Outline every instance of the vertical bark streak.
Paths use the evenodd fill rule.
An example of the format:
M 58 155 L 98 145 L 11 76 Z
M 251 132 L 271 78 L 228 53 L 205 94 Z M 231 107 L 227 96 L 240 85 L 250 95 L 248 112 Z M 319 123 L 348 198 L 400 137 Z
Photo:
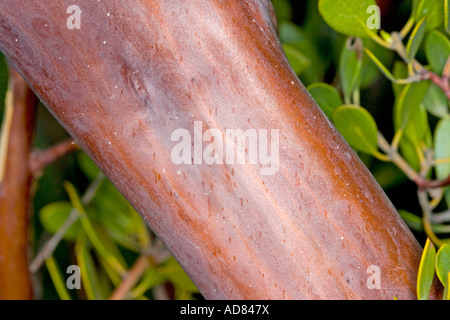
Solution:
M 32 177 L 29 167 L 29 161 L 33 134 L 36 104 L 37 100 L 34 94 L 17 71 L 11 68 L 9 89 L 13 97 L 13 111 L 10 129 L 7 135 L 7 148 L 3 179 L 0 185 L 0 299 L 31 299 L 33 295 L 28 265 L 28 237 L 30 200 L 29 200 Z

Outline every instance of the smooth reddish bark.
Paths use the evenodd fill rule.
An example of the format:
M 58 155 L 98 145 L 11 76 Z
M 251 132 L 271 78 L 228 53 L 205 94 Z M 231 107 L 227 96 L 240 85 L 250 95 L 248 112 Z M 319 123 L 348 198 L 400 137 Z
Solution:
M 32 175 L 29 165 L 29 159 L 33 134 L 37 98 L 20 75 L 11 68 L 9 89 L 12 96 L 12 112 L 10 128 L 7 140 L 7 156 L 4 163 L 4 175 L 0 183 L 0 299 L 31 299 L 33 295 L 30 275 L 28 269 L 29 218 L 30 194 Z
M 206 298 L 253 299 L 372 299 L 415 298 L 415 282 L 421 248 L 371 174 L 319 109 L 290 67 L 278 39 L 271 4 L 265 0 L 216 0 L 106 1 L 81 3 L 81 29 L 69 30 L 66 25 L 68 3 L 61 1 L 29 1 L 1 0 L 0 5 L 0 48 L 28 81 L 45 104 L 84 150 L 88 153 L 167 245 Z M 275 176 L 262 176 L 259 165 L 175 165 L 171 159 L 171 150 L 178 143 L 171 141 L 172 131 L 184 127 L 193 135 L 194 121 L 201 121 L 204 129 L 280 129 L 280 168 Z M 368 289 L 368 268 L 374 265 L 381 270 L 381 289 Z

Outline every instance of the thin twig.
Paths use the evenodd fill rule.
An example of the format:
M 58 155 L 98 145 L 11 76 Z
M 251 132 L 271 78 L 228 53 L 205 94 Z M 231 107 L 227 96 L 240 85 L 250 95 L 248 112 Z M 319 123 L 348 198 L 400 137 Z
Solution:
M 425 232 L 430 239 L 436 246 L 440 247 L 440 246 L 445 243 L 437 237 L 432 228 L 431 222 L 433 214 L 429 204 L 427 193 L 425 190 L 420 190 L 419 188 L 418 193 L 418 195 L 419 203 L 422 209 L 423 213 L 423 225 Z
M 417 176 L 415 183 L 417 184 L 418 188 L 422 190 L 429 189 L 440 188 L 445 187 L 450 185 L 450 174 L 446 179 L 440 180 L 431 180 L 424 178 L 421 176 Z
M 450 100 L 450 89 L 449 78 L 446 74 L 441 77 L 433 72 L 423 68 L 423 72 L 421 78 L 421 80 L 425 80 L 429 79 L 430 80 L 439 87 L 441 88 L 441 89 L 445 94 L 448 100 Z
M 142 276 L 146 269 L 150 263 L 149 260 L 149 256 L 144 252 L 136 261 L 124 278 L 124 279 L 120 285 L 113 293 L 110 298 L 110 300 L 123 300 L 131 289 L 137 282 Z
M 79 148 L 72 138 L 70 138 L 45 150 L 41 151 L 35 151 L 31 154 L 30 161 L 30 170 L 34 177 L 37 174 L 48 165 L 52 163 L 58 159 L 76 150 Z
M 431 220 L 433 223 L 437 223 L 439 224 L 443 223 L 448 222 L 450 221 L 450 209 L 443 212 L 433 214 L 432 218 L 431 216 Z
M 391 161 L 399 167 L 407 176 L 410 180 L 415 181 L 419 176 L 417 172 L 409 166 L 409 164 L 401 157 L 396 148 L 392 148 L 381 132 L 378 132 L 377 139 L 378 137 L 378 144 L 381 150 L 385 152 Z
M 110 300 L 121 300 L 125 299 L 130 291 L 140 278 L 145 271 L 148 266 L 156 266 L 166 260 L 170 257 L 170 253 L 163 243 L 159 239 L 155 239 L 151 246 L 150 246 L 141 253 L 141 255 L 130 270 L 129 270 L 120 286 L 116 288 L 112 295 L 111 294 Z

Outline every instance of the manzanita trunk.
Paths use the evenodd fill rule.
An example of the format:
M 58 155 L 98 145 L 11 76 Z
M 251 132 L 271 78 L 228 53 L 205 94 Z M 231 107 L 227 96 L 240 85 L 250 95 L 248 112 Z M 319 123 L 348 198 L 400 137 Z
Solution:
M 273 11 L 269 0 L 174 0 L 98 1 L 80 2 L 79 7 L 69 7 L 72 1 L 0 0 L 0 48 L 27 80 L 43 102 L 79 144 L 94 160 L 167 245 L 206 298 L 285 299 L 388 299 L 415 298 L 415 279 L 420 257 L 421 248 L 373 177 L 319 109 L 290 67 L 278 39 Z M 249 135 L 245 158 L 233 157 L 242 149 L 229 143 L 232 131 Z

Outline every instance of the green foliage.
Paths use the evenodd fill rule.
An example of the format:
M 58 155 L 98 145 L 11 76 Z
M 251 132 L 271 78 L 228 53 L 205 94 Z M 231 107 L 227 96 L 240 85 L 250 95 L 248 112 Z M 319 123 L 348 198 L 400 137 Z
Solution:
M 417 2 L 417 6 L 414 17 L 416 22 L 420 21 L 421 19 L 426 18 L 428 22 L 427 31 L 433 30 L 438 27 L 443 23 L 444 19 L 444 1 L 440 0 L 421 0 Z
M 374 120 L 368 111 L 359 106 L 351 105 L 343 105 L 335 110 L 333 114 L 333 121 L 338 129 L 352 147 L 359 151 L 371 154 L 377 154 L 377 126 Z
M 57 201 L 49 204 L 42 208 L 40 212 L 40 220 L 43 226 L 49 233 L 54 234 L 60 229 L 63 224 L 69 217 L 74 207 L 69 202 L 65 201 Z M 81 230 L 81 226 L 79 221 L 77 221 L 65 232 L 64 237 L 65 240 L 74 241 Z
M 435 134 L 435 146 L 434 150 L 436 159 L 446 159 L 450 158 L 450 145 L 449 141 L 450 133 L 450 118 L 445 118 L 440 120 L 437 126 Z M 450 174 L 450 162 L 442 164 L 436 166 L 436 174 L 439 179 L 443 179 L 447 178 Z
M 436 249 L 432 242 L 428 239 L 427 239 L 422 256 L 418 273 L 417 286 L 417 294 L 419 300 L 427 300 L 429 296 L 435 272 Z
M 361 77 L 362 61 L 362 43 L 360 39 L 353 40 L 352 38 L 349 38 L 341 54 L 339 66 L 341 83 L 343 91 L 345 104 L 349 104 L 351 101 L 351 95 L 355 90 L 359 90 L 359 86 Z
M 371 6 L 376 5 L 375 0 L 319 0 L 319 10 L 323 18 L 333 29 L 345 35 L 359 37 L 367 37 L 375 31 L 368 28 L 367 21 L 370 15 L 367 13 L 367 9 Z
M 448 58 L 450 55 L 450 40 L 442 33 L 436 30 L 434 30 L 428 34 L 425 45 L 425 49 L 427 60 L 429 61 L 432 71 L 440 75 L 443 71 Z
M 412 61 L 415 57 L 421 45 L 425 35 L 426 22 L 426 18 L 424 17 L 418 22 L 413 30 L 406 47 L 406 51 L 409 61 Z
M 336 88 L 328 84 L 324 83 L 314 83 L 307 88 L 310 93 L 314 99 L 324 112 L 327 117 L 331 119 L 333 113 L 339 106 L 343 104 L 342 98 L 341 98 L 339 93 Z
M 78 217 L 64 233 L 64 240 L 74 245 L 74 262 L 80 269 L 83 295 L 88 299 L 97 300 L 108 299 L 120 285 L 138 258 L 147 255 L 158 242 L 139 215 L 108 180 L 106 180 L 94 163 L 82 152 L 78 152 L 77 159 L 81 169 L 91 184 L 83 197 L 79 196 L 74 186 L 66 181 L 65 186 L 70 201 L 57 201 L 48 204 L 41 209 L 39 217 L 43 226 L 48 233 L 54 234 L 61 230 L 62 226 L 69 218 L 74 211 Z M 122 299 L 144 299 L 153 298 L 152 289 L 170 282 L 175 290 L 175 299 L 192 299 L 198 290 L 177 262 L 167 252 L 165 260 L 152 262 L 138 277 L 137 282 Z M 55 258 L 51 256 L 46 259 L 46 265 L 58 295 L 61 299 L 66 300 L 73 298 L 67 289 L 64 277 Z M 86 197 L 90 192 L 92 197 Z
M 437 252 L 430 239 L 427 239 L 422 256 L 417 279 L 417 295 L 419 300 L 428 300 L 435 273 L 444 288 L 443 299 L 446 300 L 450 300 L 450 244 L 443 244 Z

